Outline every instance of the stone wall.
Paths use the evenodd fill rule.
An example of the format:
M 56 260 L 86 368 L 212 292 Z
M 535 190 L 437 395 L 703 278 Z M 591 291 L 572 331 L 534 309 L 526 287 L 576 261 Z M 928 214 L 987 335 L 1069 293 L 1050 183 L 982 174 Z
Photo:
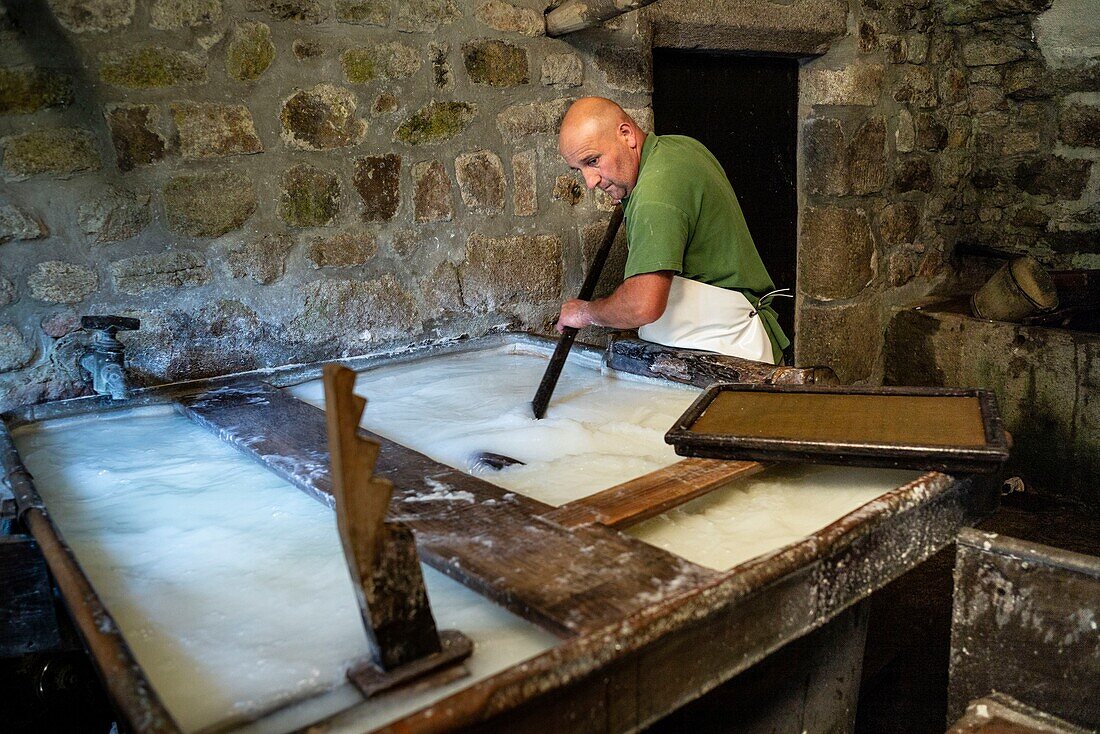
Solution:
M 802 81 L 801 202 L 797 361 L 831 364 L 845 381 L 881 381 L 884 331 L 891 313 L 931 294 L 966 293 L 978 286 L 998 263 L 952 257 L 958 243 L 989 245 L 1008 252 L 1032 254 L 1050 268 L 1100 268 L 1100 168 L 1093 165 L 1100 155 L 1100 19 L 1094 0 L 1005 0 L 864 0 L 852 4 L 848 35 L 803 68 Z
M 613 96 L 649 125 L 649 41 L 632 17 L 560 41 L 544 37 L 542 3 L 483 0 L 27 0 L 0 4 L 0 408 L 78 394 L 87 388 L 74 363 L 85 336 L 75 330 L 83 313 L 115 313 L 140 317 L 142 331 L 124 336 L 134 371 L 149 383 L 371 351 L 393 345 L 510 327 L 546 331 L 563 296 L 578 290 L 585 262 L 612 206 L 600 193 L 585 192 L 556 153 L 556 128 L 569 100 L 588 93 Z

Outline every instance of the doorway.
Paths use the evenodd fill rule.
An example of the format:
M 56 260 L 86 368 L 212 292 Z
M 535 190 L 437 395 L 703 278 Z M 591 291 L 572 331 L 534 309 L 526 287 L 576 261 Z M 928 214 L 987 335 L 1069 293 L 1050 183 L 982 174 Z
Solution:
M 795 288 L 797 250 L 796 154 L 797 150 L 798 61 L 794 58 L 761 57 L 709 51 L 692 51 L 654 48 L 654 124 L 657 134 L 683 134 L 701 141 L 721 163 L 738 197 L 749 228 L 764 263 L 777 288 Z M 794 298 L 775 298 L 774 302 L 780 324 L 794 345 Z

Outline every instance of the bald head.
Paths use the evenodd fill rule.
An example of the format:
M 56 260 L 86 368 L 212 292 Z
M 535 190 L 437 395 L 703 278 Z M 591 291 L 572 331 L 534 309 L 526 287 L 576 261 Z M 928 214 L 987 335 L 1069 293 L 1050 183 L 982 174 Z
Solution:
M 559 151 L 568 164 L 583 175 L 588 188 L 600 187 L 613 198 L 619 200 L 626 197 L 636 184 L 642 147 L 646 136 L 631 117 L 614 101 L 599 97 L 585 97 L 578 100 L 571 105 L 563 119 L 559 135 Z

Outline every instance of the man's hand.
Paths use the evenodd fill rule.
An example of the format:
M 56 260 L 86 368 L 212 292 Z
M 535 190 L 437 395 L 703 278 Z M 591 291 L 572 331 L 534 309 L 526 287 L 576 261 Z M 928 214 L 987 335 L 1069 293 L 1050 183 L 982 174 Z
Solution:
M 653 322 L 661 316 L 665 310 L 674 272 L 670 271 L 659 271 L 633 276 L 625 280 L 610 296 L 589 302 L 573 298 L 563 303 L 560 316 L 554 328 L 561 333 L 565 327 L 582 328 L 593 325 L 617 328 L 635 328 Z
M 594 324 L 589 311 L 590 302 L 577 299 L 571 299 L 562 304 L 561 312 L 555 328 L 559 333 L 563 333 L 565 327 L 580 329 Z

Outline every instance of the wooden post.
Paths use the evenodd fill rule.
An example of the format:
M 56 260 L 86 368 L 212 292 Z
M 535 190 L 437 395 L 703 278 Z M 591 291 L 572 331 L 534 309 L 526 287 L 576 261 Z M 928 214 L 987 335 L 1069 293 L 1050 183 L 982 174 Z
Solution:
M 356 372 L 331 363 L 325 366 L 323 377 L 326 400 L 326 419 L 337 523 L 371 650 L 372 664 L 349 671 L 349 678 L 368 696 L 446 664 L 459 661 L 470 654 L 473 644 L 460 633 L 448 633 L 441 639 L 429 605 L 412 529 L 401 523 L 385 521 L 393 489 L 391 482 L 372 476 L 380 448 L 378 443 L 359 436 L 359 422 L 367 400 L 353 393 Z
M 548 36 L 555 37 L 593 26 L 622 14 L 651 4 L 656 0 L 566 0 L 563 3 L 546 15 L 546 32 Z

